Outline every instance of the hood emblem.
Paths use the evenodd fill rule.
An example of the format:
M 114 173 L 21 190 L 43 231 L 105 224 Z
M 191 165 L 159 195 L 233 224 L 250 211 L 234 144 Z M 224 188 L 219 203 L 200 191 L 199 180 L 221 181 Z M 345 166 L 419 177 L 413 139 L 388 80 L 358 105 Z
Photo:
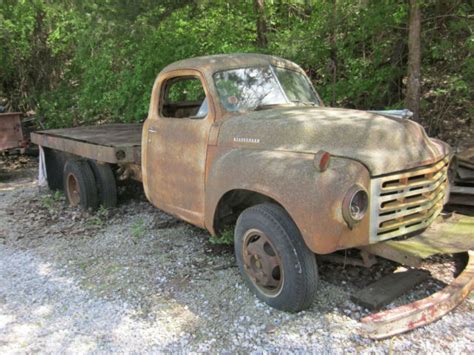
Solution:
M 255 144 L 260 143 L 260 139 L 256 138 L 250 138 L 238 137 L 234 137 L 233 140 L 234 142 L 241 143 L 253 143 Z

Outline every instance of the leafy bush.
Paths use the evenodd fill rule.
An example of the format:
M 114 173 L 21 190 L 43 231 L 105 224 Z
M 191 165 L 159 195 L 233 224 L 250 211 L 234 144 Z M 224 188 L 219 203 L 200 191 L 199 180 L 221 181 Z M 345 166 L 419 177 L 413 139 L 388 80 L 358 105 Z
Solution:
M 137 122 L 146 118 L 151 88 L 158 72 L 171 62 L 193 56 L 235 52 L 259 52 L 275 54 L 296 61 L 307 71 L 325 102 L 331 105 L 367 109 L 403 107 L 407 58 L 407 2 L 398 0 L 380 1 L 265 1 L 268 47 L 257 47 L 256 18 L 253 1 L 230 2 L 221 0 L 194 0 L 153 2 L 148 0 L 64 1 L 45 2 L 40 0 L 24 1 L 5 0 L 0 3 L 0 100 L 5 99 L 10 110 L 36 110 L 49 128 L 108 122 Z M 458 136 L 450 132 L 461 131 L 472 124 L 472 85 L 474 77 L 474 62 L 470 55 L 474 46 L 470 20 L 473 5 L 460 0 L 427 1 L 422 1 L 422 62 L 423 85 L 422 108 L 423 123 L 431 133 L 455 141 Z

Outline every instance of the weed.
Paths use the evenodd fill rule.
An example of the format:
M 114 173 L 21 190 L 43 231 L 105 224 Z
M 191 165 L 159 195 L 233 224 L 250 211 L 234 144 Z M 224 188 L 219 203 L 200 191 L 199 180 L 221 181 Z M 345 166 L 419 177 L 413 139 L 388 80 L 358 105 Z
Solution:
M 64 196 L 62 192 L 58 190 L 56 190 L 53 195 L 52 197 L 55 202 L 57 202 L 61 201 L 63 196 Z
M 210 236 L 210 243 L 216 245 L 229 245 L 233 244 L 234 240 L 234 235 L 233 228 L 228 228 L 224 230 L 218 235 L 214 236 Z
M 47 208 L 50 213 L 55 213 L 58 209 L 58 204 L 62 199 L 64 194 L 60 191 L 56 191 L 52 194 L 48 194 L 48 195 L 43 197 L 42 199 L 42 203 L 45 208 Z
M 52 196 L 51 195 L 47 195 L 42 198 L 42 202 L 43 206 L 47 208 L 48 210 L 52 210 L 53 209 L 54 201 Z
M 108 217 L 109 211 L 107 208 L 102 205 L 101 204 L 99 208 L 96 213 L 100 218 L 105 219 Z
M 87 221 L 88 226 L 100 226 L 104 225 L 105 222 L 109 216 L 109 210 L 101 204 L 94 216 L 90 217 L 92 218 Z
M 131 228 L 131 232 L 132 238 L 135 242 L 139 239 L 143 237 L 145 233 L 145 224 L 143 218 L 139 218 L 132 224 Z

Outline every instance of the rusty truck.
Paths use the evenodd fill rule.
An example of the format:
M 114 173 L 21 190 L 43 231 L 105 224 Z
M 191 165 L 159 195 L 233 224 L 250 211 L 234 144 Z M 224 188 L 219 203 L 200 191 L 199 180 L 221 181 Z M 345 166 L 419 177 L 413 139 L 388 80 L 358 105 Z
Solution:
M 31 140 L 43 148 L 48 182 L 51 189 L 63 189 L 70 204 L 90 208 L 115 206 L 117 199 L 116 179 L 142 180 L 146 196 L 153 205 L 189 223 L 208 230 L 213 236 L 234 227 L 235 255 L 242 277 L 249 288 L 257 297 L 273 307 L 287 311 L 299 311 L 309 307 L 317 294 L 318 274 L 316 256 L 350 248 L 357 248 L 403 263 L 405 256 L 382 247 L 386 241 L 395 241 L 415 236 L 428 228 L 441 211 L 449 193 L 449 167 L 452 154 L 449 146 L 442 141 L 428 137 L 422 126 L 403 115 L 326 107 L 304 71 L 295 63 L 275 56 L 251 54 L 234 54 L 192 58 L 170 64 L 159 73 L 152 88 L 148 116 L 143 124 L 120 124 L 47 130 L 34 133 Z M 380 323 L 373 329 L 381 337 L 427 323 L 450 310 L 468 294 L 473 285 L 472 267 L 468 267 L 456 281 L 462 286 L 448 292 L 449 307 L 438 307 L 447 297 L 409 310 L 398 310 L 398 329 Z M 371 322 L 381 322 L 376 316 Z

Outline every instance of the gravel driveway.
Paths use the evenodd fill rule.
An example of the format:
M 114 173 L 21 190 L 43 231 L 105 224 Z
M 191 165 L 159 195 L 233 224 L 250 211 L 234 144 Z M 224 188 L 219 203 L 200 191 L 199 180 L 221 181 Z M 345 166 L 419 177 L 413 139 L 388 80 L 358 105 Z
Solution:
M 136 187 L 124 187 L 119 208 L 90 214 L 67 207 L 62 196 L 39 190 L 34 181 L 35 163 L 28 161 L 11 173 L 5 173 L 9 168 L 3 160 L 0 166 L 0 352 L 48 352 L 58 353 L 182 351 L 247 352 L 389 353 L 393 351 L 416 353 L 471 353 L 474 348 L 474 302 L 471 298 L 441 320 L 424 328 L 382 341 L 374 341 L 364 338 L 360 333 L 358 321 L 367 311 L 350 302 L 349 294 L 394 264 L 382 262 L 369 270 L 326 263 L 320 265 L 319 297 L 308 311 L 290 314 L 275 310 L 258 301 L 243 286 L 230 248 L 210 244 L 207 233 L 177 220 L 150 206 Z M 442 287 L 442 282 L 433 279 L 390 306 L 421 297 Z

